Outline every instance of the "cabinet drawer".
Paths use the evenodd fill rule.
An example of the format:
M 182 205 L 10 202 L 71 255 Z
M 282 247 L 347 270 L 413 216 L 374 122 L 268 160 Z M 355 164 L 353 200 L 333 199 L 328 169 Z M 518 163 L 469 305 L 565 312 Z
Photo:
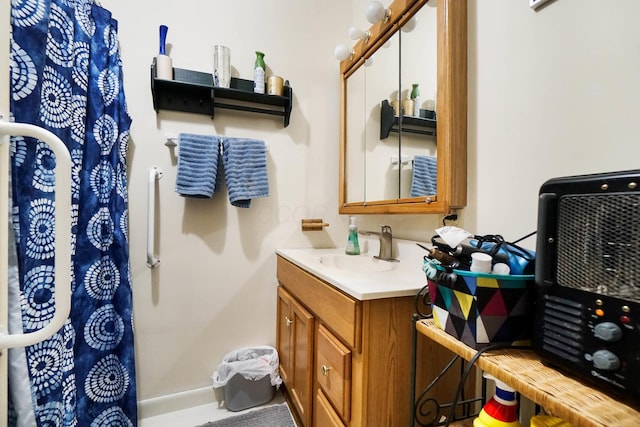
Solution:
M 314 419 L 314 426 L 329 427 L 345 427 L 345 425 L 340 418 L 335 412 L 331 405 L 328 401 L 326 397 L 320 389 L 318 388 L 315 402 Z
M 318 326 L 316 360 L 315 366 L 317 383 L 335 408 L 337 413 L 345 420 L 350 420 L 351 400 L 351 351 L 344 345 L 327 329 L 322 324 Z
M 362 311 L 361 302 L 354 299 L 339 291 L 327 283 L 310 274 L 282 257 L 278 256 L 277 261 L 277 276 L 280 284 L 289 290 L 293 295 L 297 299 L 319 318 L 338 336 L 350 347 L 359 351 L 361 347 L 361 339 Z

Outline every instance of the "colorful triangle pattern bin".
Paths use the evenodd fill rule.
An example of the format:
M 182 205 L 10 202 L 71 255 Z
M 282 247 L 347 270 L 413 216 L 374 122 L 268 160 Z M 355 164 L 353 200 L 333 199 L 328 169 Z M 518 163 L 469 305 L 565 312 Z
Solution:
M 432 304 L 434 321 L 438 327 L 473 348 L 480 349 L 491 344 L 499 344 L 530 345 L 532 336 L 534 275 L 498 275 L 478 273 L 461 270 L 453 270 L 455 280 L 437 279 L 443 275 L 437 275 L 435 280 L 427 277 L 429 293 Z M 437 270 L 442 271 L 443 267 L 436 265 Z

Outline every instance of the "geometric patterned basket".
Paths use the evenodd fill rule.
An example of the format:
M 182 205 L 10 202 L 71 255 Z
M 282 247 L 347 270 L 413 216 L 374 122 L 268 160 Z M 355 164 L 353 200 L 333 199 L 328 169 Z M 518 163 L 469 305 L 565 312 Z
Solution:
M 427 278 L 429 294 L 432 304 L 433 316 L 436 326 L 473 348 L 480 349 L 491 344 L 507 344 L 530 345 L 532 336 L 534 291 L 535 287 L 534 275 L 501 275 L 478 273 L 462 270 L 453 270 L 453 274 L 447 275 L 442 265 L 431 263 L 438 271 L 434 279 Z

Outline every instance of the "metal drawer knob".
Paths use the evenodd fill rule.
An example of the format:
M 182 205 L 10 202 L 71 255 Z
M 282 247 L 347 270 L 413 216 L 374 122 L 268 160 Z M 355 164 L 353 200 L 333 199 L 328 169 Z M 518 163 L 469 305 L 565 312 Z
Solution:
M 285 315 L 285 319 L 286 325 L 287 327 L 291 325 L 294 322 L 286 316 Z
M 327 365 L 322 365 L 321 368 L 321 372 L 323 376 L 328 376 L 329 372 L 331 368 L 326 366 Z

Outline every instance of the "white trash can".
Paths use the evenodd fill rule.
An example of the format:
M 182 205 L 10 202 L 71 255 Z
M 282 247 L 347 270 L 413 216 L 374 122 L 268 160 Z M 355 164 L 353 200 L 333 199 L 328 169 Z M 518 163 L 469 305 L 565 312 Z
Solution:
M 238 411 L 264 404 L 272 400 L 276 390 L 282 382 L 279 373 L 279 361 L 277 350 L 270 346 L 259 346 L 232 351 L 225 355 L 222 362 L 212 376 L 214 388 L 224 387 L 224 396 L 226 408 L 231 411 Z

